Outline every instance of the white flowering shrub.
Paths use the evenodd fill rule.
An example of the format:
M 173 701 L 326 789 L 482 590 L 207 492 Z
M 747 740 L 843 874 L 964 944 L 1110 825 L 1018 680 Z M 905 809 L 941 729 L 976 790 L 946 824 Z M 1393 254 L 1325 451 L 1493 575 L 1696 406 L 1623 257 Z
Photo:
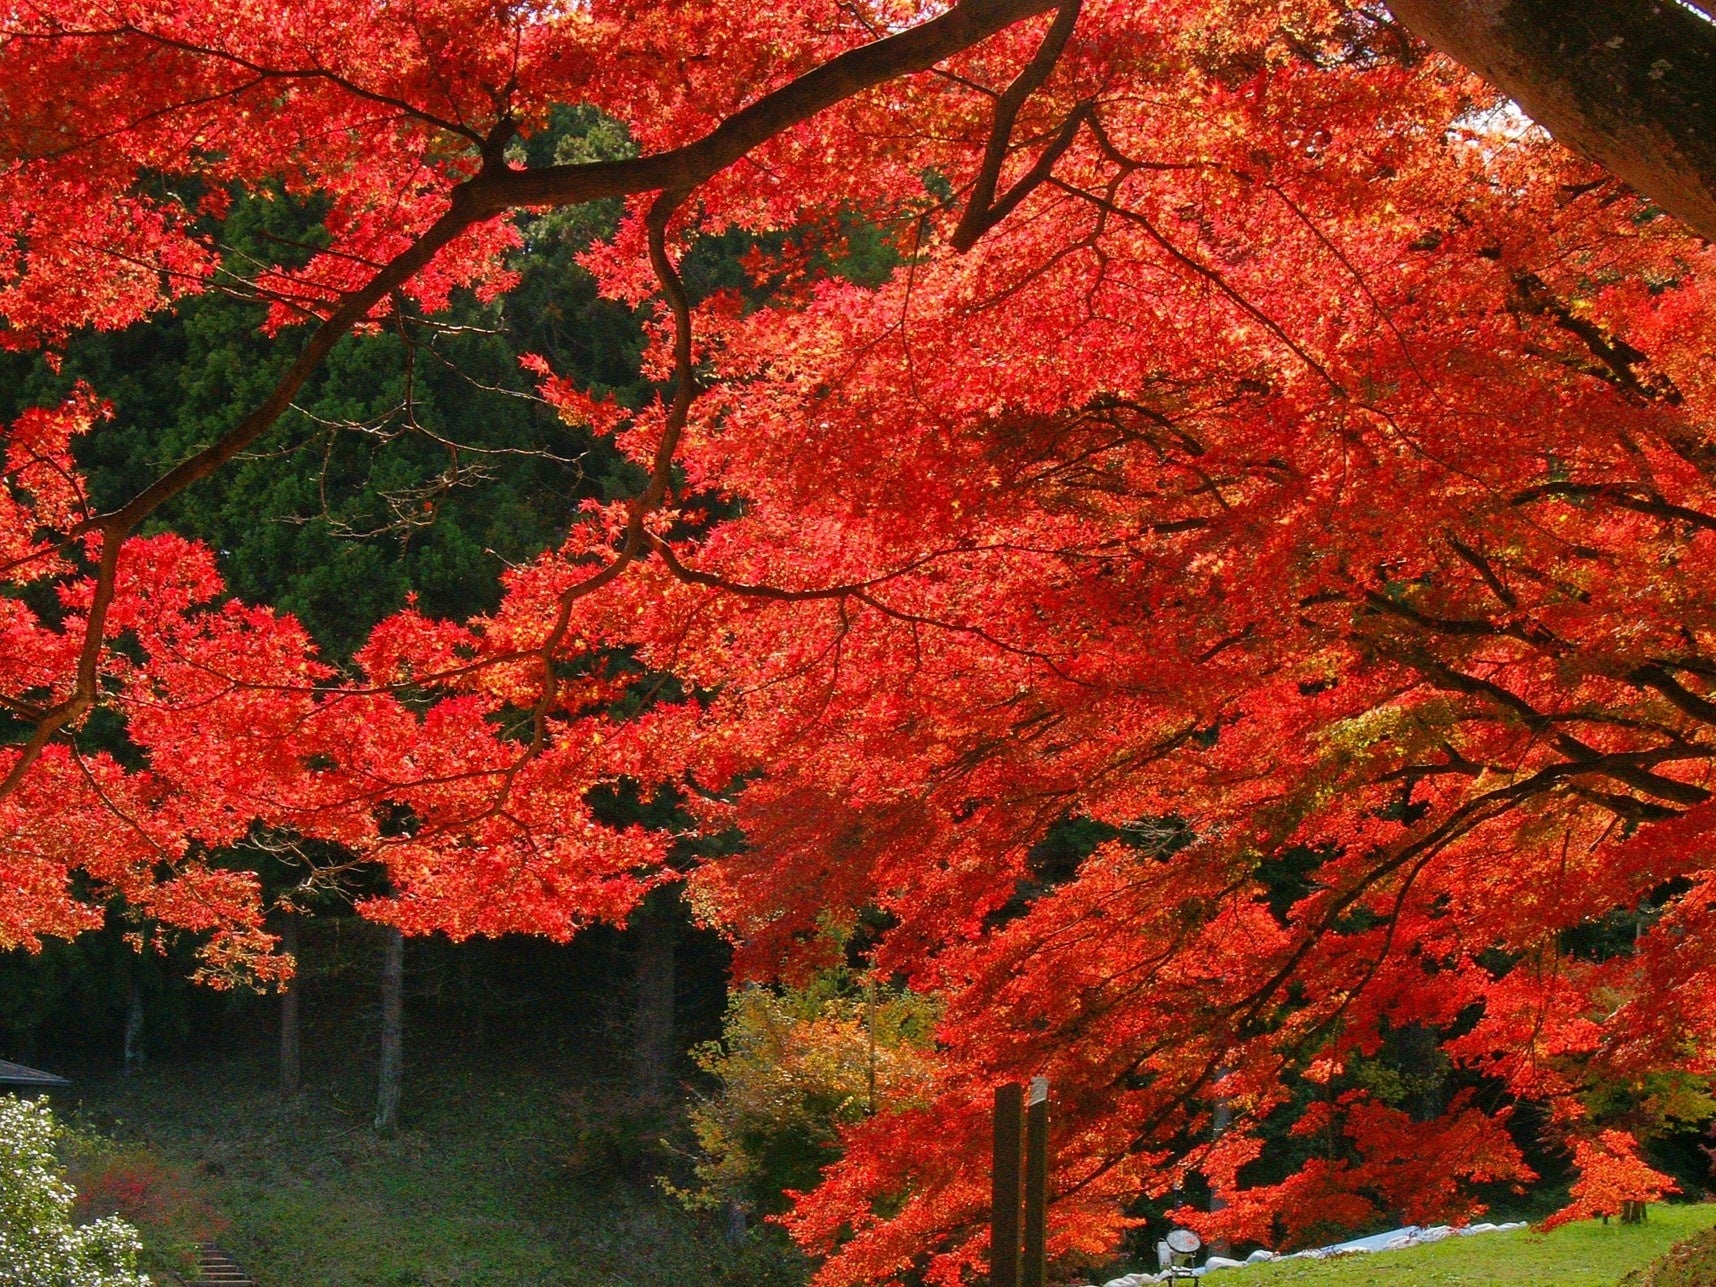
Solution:
M 135 1268 L 142 1245 L 135 1229 L 115 1216 L 78 1226 L 73 1220 L 74 1192 L 54 1151 L 61 1129 L 48 1105 L 0 1095 L 0 1287 L 150 1287 L 150 1279 Z

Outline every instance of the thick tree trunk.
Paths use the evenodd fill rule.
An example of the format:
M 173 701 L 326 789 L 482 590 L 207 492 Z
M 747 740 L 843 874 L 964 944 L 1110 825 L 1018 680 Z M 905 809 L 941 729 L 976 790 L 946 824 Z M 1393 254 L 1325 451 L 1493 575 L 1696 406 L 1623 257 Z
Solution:
M 636 908 L 629 923 L 635 939 L 634 1081 L 639 1100 L 653 1104 L 665 1103 L 669 1092 L 675 1055 L 676 938 L 678 895 L 677 888 L 655 890 Z
M 297 915 L 287 915 L 283 921 L 281 933 L 281 949 L 291 955 L 299 969 L 293 979 L 283 986 L 280 997 L 280 1052 L 279 1082 L 281 1095 L 289 1097 L 297 1094 L 301 1086 L 301 1038 L 300 1034 L 301 960 L 299 921 Z
M 1390 0 L 1388 8 L 1418 36 L 1499 87 L 1565 146 L 1602 165 L 1705 238 L 1716 240 L 1716 23 L 1708 16 L 1716 6 L 1702 0 L 1694 8 L 1669 0 Z
M 1427 1122 L 1441 1114 L 1445 1107 L 1443 1090 L 1444 1068 L 1441 1053 L 1441 1033 L 1434 1027 L 1417 1023 L 1406 1026 L 1401 1032 L 1398 1041 L 1401 1069 L 1409 1076 L 1411 1089 L 1405 1106 L 1416 1121 Z
M 404 939 L 399 930 L 388 926 L 385 931 L 382 977 L 379 1072 L 374 1126 L 379 1133 L 392 1134 L 398 1126 L 403 1066 L 402 1032 L 403 1012 Z

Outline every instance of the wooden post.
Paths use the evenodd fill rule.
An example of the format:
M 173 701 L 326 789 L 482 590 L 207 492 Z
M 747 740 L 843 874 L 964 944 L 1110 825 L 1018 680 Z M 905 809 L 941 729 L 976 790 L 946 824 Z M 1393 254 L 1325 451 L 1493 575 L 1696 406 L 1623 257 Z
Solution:
M 1023 1260 L 1020 1287 L 1046 1287 L 1046 1214 L 1048 1181 L 1048 1079 L 1039 1076 L 1032 1079 L 1027 1112 L 1024 1181 Z
M 1230 1130 L 1232 1118 L 1231 1103 L 1225 1091 L 1221 1089 L 1212 1107 L 1211 1132 L 1212 1140 L 1218 1141 Z M 1229 1204 L 1221 1189 L 1212 1180 L 1209 1199 L 1209 1212 L 1215 1213 L 1225 1209 Z M 1211 1242 L 1207 1249 L 1209 1254 L 1229 1256 L 1231 1249 L 1229 1241 L 1224 1237 L 1218 1237 Z M 1215 1085 L 1219 1088 L 1225 1086 L 1225 1080 L 1233 1070 L 1225 1066 L 1218 1069 L 1215 1076 Z
M 994 1098 L 990 1287 L 1020 1287 L 1020 1239 L 1021 1139 L 1023 1111 L 1023 1089 L 1016 1082 L 995 1087 Z

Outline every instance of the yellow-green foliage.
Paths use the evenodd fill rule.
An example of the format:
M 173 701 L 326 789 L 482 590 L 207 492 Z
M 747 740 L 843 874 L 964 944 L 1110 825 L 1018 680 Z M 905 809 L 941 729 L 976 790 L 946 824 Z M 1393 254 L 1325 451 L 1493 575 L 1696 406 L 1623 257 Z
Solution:
M 1659 1137 L 1706 1122 L 1716 1115 L 1716 1101 L 1711 1094 L 1708 1079 L 1672 1070 L 1647 1075 L 1637 1082 L 1599 1081 L 1588 1088 L 1582 1096 L 1587 1111 L 1593 1119 L 1620 1124 L 1641 1138 Z
M 783 1191 L 810 1187 L 820 1168 L 839 1156 L 839 1128 L 870 1114 L 916 1102 L 932 1075 L 934 1008 L 926 998 L 904 991 L 852 988 L 843 972 L 819 979 L 804 989 L 750 988 L 736 995 L 728 1006 L 722 1041 L 703 1044 L 692 1053 L 699 1066 L 716 1080 L 717 1089 L 693 1108 L 690 1120 L 700 1148 L 694 1188 L 669 1190 L 689 1206 L 709 1208 L 731 1201 L 764 1210 L 778 1209 Z

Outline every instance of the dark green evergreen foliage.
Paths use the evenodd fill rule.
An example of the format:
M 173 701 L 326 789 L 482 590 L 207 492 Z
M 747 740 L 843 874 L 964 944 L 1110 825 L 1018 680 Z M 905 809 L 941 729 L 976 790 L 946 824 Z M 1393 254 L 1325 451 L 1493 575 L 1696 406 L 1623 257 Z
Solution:
M 1601 962 L 1615 957 L 1632 955 L 1637 940 L 1675 899 L 1686 893 L 1693 885 L 1685 878 L 1676 878 L 1655 889 L 1635 907 L 1616 907 L 1600 919 L 1586 922 L 1563 931 L 1558 938 L 1561 950 L 1582 959 Z
M 248 1008 L 250 997 L 192 986 L 187 979 L 194 967 L 193 944 L 182 940 L 154 944 L 141 953 L 127 939 L 127 934 L 148 933 L 114 915 L 107 926 L 70 942 L 48 940 L 38 955 L 21 949 L 0 953 L 0 1057 L 27 1063 L 37 1060 L 68 1076 L 90 1068 L 112 1068 L 120 1065 L 126 1009 L 134 983 L 141 994 L 145 1012 L 144 1049 L 152 1054 L 199 1045 Z
M 519 355 L 534 352 L 583 385 L 634 406 L 650 394 L 638 373 L 643 331 L 630 309 L 598 298 L 594 282 L 574 260 L 617 216 L 617 209 L 598 207 L 524 221 L 518 289 L 490 306 L 464 295 L 432 323 L 406 313 L 339 345 L 274 432 L 217 480 L 190 490 L 157 513 L 152 526 L 208 541 L 237 595 L 297 614 L 332 659 L 347 657 L 377 620 L 401 607 L 410 592 L 430 614 L 464 618 L 497 603 L 499 573 L 560 541 L 579 500 L 613 490 L 603 485 L 619 464 L 611 448 L 566 424 L 533 396 L 533 377 L 519 367 Z M 167 316 L 116 334 L 85 334 L 70 344 L 58 373 L 39 359 L 8 357 L 0 371 L 0 417 L 58 399 L 76 380 L 85 379 L 113 403 L 116 418 L 79 447 L 97 505 L 121 504 L 169 466 L 213 440 L 258 404 L 293 358 L 304 328 L 289 328 L 272 342 L 257 333 L 262 307 L 244 298 L 237 279 L 265 265 L 301 261 L 320 240 L 318 203 L 273 196 L 239 196 L 224 222 L 211 227 L 231 278 Z M 625 141 L 593 113 L 565 111 L 531 144 L 569 155 L 622 155 Z
M 1027 856 L 1030 871 L 1039 883 L 1046 887 L 1062 884 L 1074 878 L 1080 865 L 1102 844 L 1122 837 L 1122 831 L 1118 828 L 1083 817 L 1074 816 L 1063 819 L 1052 826 L 1042 840 L 1032 848 Z
M 1295 846 L 1259 860 L 1256 871 L 1257 878 L 1267 892 L 1267 900 L 1271 913 L 1280 924 L 1286 925 L 1291 907 L 1318 887 L 1315 878 L 1316 870 L 1335 856 L 1334 851 Z
M 129 927 L 116 917 L 108 927 L 69 943 L 49 941 L 39 955 L 21 950 L 0 954 L 0 1057 L 43 1065 L 78 1079 L 118 1068 L 126 1005 L 133 978 L 141 985 L 145 1015 L 144 1042 L 150 1061 L 196 1059 L 220 1051 L 266 1057 L 276 1039 L 278 1004 L 274 995 L 240 990 L 219 992 L 190 983 L 191 945 L 180 941 L 140 954 L 123 938 Z M 597 926 L 565 945 L 517 936 L 455 944 L 440 936 L 408 940 L 406 959 L 407 1071 L 419 1058 L 449 1055 L 502 1058 L 525 1066 L 574 1051 L 597 1052 L 622 1063 L 630 1044 L 631 1011 L 623 980 L 629 978 L 631 942 L 623 931 Z M 302 987 L 308 1065 L 374 1064 L 373 1025 L 379 990 L 380 928 L 348 913 L 307 917 L 303 928 Z M 675 1022 L 683 1047 L 718 1035 L 725 998 L 726 944 L 713 932 L 695 927 L 687 919 L 678 927 L 679 982 Z
M 462 619 L 496 604 L 499 573 L 557 543 L 582 499 L 627 494 L 627 471 L 610 445 L 564 423 L 537 398 L 519 356 L 532 352 L 595 393 L 637 406 L 654 394 L 640 375 L 642 318 L 602 298 L 576 257 L 618 223 L 620 204 L 612 201 L 521 220 L 517 287 L 490 306 L 466 294 L 432 322 L 406 314 L 340 344 L 276 430 L 248 456 L 162 509 L 150 526 L 207 541 L 235 594 L 297 614 L 332 661 L 346 659 L 375 622 L 415 595 L 423 611 Z M 287 328 L 272 342 L 257 334 L 262 307 L 245 296 L 240 279 L 270 264 L 302 263 L 323 240 L 320 203 L 274 194 L 239 196 L 222 222 L 208 224 L 228 271 L 216 288 L 144 326 L 75 338 L 57 371 L 38 358 L 0 354 L 0 419 L 56 400 L 81 378 L 112 402 L 115 418 L 78 446 L 97 506 L 110 509 L 225 430 L 261 401 L 295 354 L 306 328 Z M 155 1055 L 204 1044 L 230 1020 L 267 1025 L 273 1012 L 271 999 L 209 993 L 184 982 L 192 963 L 182 943 L 138 957 L 123 936 L 141 929 L 116 905 L 107 929 L 43 953 L 0 956 L 0 1055 L 48 1051 L 80 1068 L 112 1065 L 133 972 L 140 972 L 148 1017 L 144 1041 Z M 616 1003 L 612 975 L 624 972 L 624 940 L 610 932 L 579 946 L 414 943 L 410 984 L 458 1012 L 454 1030 L 507 1031 L 507 1015 L 543 1011 L 595 1023 Z M 632 150 L 621 129 L 588 109 L 564 108 L 520 146 L 534 163 L 620 157 Z M 692 956 L 681 979 L 705 1018 L 685 1017 L 691 1040 L 717 1030 L 726 950 L 686 925 L 680 948 Z M 312 921 L 344 933 L 352 901 L 381 892 L 371 871 L 343 870 L 334 889 L 293 896 Z M 342 854 L 263 850 L 231 854 L 233 864 L 260 871 L 270 898 L 305 879 L 308 859 L 331 866 Z M 134 759 L 120 727 L 99 710 L 80 733 L 80 744 Z M 615 824 L 671 825 L 674 800 L 621 806 Z M 640 673 L 632 704 L 684 698 L 670 679 Z M 361 1011 L 375 984 L 366 965 L 337 985 L 355 989 Z M 304 983 L 310 1003 L 329 1001 L 314 976 Z M 720 249 L 701 253 L 716 276 L 724 271 Z
M 1075 878 L 1081 864 L 1102 845 L 1114 841 L 1136 852 L 1161 860 L 1169 859 L 1193 838 L 1191 830 L 1179 819 L 1151 819 L 1117 826 L 1074 813 L 1058 818 L 1026 855 L 1028 878 L 1021 886 L 1017 897 L 1026 901 Z
M 904 261 L 896 243 L 898 232 L 878 224 L 859 211 L 847 207 L 824 222 L 796 229 L 757 234 L 741 229 L 730 229 L 718 236 L 706 237 L 694 246 L 680 266 L 688 293 L 696 301 L 720 291 L 736 292 L 749 310 L 764 307 L 779 296 L 787 275 L 771 267 L 777 262 L 794 261 L 812 279 L 832 277 L 871 287 L 882 285 Z

